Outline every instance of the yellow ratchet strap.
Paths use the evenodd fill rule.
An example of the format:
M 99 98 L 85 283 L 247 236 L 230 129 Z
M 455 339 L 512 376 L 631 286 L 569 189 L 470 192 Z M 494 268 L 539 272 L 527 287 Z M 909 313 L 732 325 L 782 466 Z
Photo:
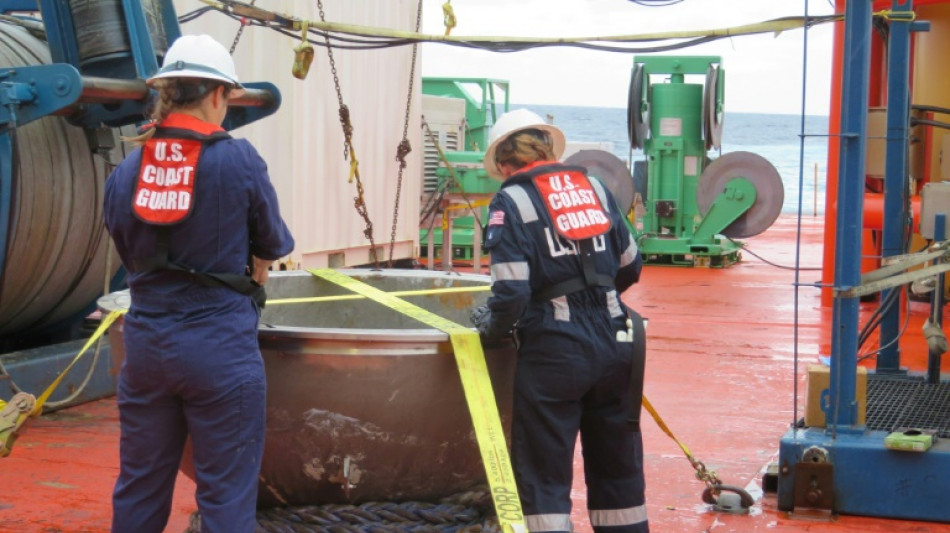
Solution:
M 675 436 L 652 405 L 644 395 L 642 398 L 642 404 L 652 416 L 659 427 L 663 431 L 681 448 L 690 464 L 694 468 L 696 477 L 705 483 L 710 491 L 715 489 L 717 496 L 719 490 L 723 487 L 722 483 L 717 474 L 714 470 L 708 470 L 703 462 L 695 459 L 688 447 Z M 729 486 L 729 490 L 741 494 L 749 503 L 744 505 L 747 509 L 751 504 L 751 497 L 743 490 Z M 715 499 L 714 501 L 706 503 L 715 503 Z
M 642 398 L 643 407 L 650 413 L 661 430 L 677 443 L 687 457 L 692 460 L 692 455 L 688 447 L 677 438 L 672 432 L 649 401 L 645 395 Z
M 513 472 L 479 336 L 476 332 L 346 275 L 332 269 L 309 269 L 310 273 L 375 301 L 387 307 L 442 331 L 448 334 L 452 343 L 463 387 L 499 522 L 505 533 L 527 533 L 520 500 L 515 483 Z
M 423 296 L 439 294 L 446 294 L 472 292 L 486 292 L 491 290 L 490 285 L 477 285 L 479 286 L 459 287 L 451 287 L 436 289 L 397 291 L 389 292 L 385 294 L 398 297 L 403 296 Z M 287 304 L 310 303 L 314 303 L 362 299 L 367 297 L 360 294 L 348 294 L 346 295 L 325 296 L 317 297 L 286 298 L 267 300 L 267 306 Z
M 105 332 L 118 317 L 126 313 L 126 308 L 112 312 L 105 316 L 95 332 L 69 364 L 57 377 L 38 398 L 23 392 L 14 395 L 9 402 L 0 401 L 0 457 L 5 457 L 9 455 L 17 438 L 22 431 L 28 419 L 38 417 L 42 412 L 42 407 L 67 374 L 92 346 Z

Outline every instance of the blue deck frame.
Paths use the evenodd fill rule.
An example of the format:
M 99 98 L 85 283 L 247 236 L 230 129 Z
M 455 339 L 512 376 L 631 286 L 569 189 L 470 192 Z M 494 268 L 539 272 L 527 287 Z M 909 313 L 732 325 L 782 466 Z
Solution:
M 821 506 L 830 501 L 830 510 L 836 513 L 919 520 L 950 521 L 950 505 L 946 505 L 950 487 L 950 443 L 939 441 L 927 452 L 894 451 L 884 446 L 885 431 L 869 431 L 859 423 L 856 398 L 857 347 L 859 299 L 842 297 L 840 293 L 861 283 L 861 244 L 865 166 L 872 7 L 871 0 L 850 0 L 846 6 L 841 122 L 838 211 L 836 221 L 836 255 L 830 383 L 826 412 L 827 428 L 790 429 L 780 441 L 778 485 L 778 507 L 789 512 L 796 508 L 796 485 L 800 496 L 806 487 L 831 488 L 831 493 Z M 907 218 L 903 188 L 909 118 L 908 63 L 911 31 L 926 29 L 926 24 L 914 22 L 912 17 L 891 19 L 889 43 L 887 147 L 886 161 L 884 255 L 903 254 L 903 231 Z M 899 372 L 899 352 L 895 349 L 883 352 L 879 372 Z M 892 316 L 882 324 L 882 344 L 897 336 Z M 831 476 L 823 478 L 820 469 L 809 469 L 817 451 L 818 461 L 831 465 Z M 893 1 L 894 12 L 913 12 L 912 1 Z

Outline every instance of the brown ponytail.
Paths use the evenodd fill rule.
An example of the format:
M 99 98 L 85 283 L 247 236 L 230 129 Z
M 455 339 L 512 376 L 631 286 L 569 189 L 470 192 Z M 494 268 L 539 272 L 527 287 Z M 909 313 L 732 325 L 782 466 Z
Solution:
M 122 141 L 131 142 L 137 145 L 142 145 L 154 135 L 156 125 L 161 124 L 169 114 L 177 110 L 193 108 L 199 106 L 201 101 L 209 94 L 213 93 L 219 86 L 225 86 L 225 98 L 230 93 L 231 87 L 219 81 L 193 78 L 166 78 L 155 80 L 151 87 L 157 91 L 149 116 L 153 126 L 148 128 L 145 132 L 133 137 L 121 137 Z

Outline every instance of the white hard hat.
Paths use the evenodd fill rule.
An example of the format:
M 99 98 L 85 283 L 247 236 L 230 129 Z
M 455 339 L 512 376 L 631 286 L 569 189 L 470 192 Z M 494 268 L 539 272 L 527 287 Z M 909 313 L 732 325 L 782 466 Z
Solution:
M 157 73 L 145 82 L 150 86 L 156 79 L 179 77 L 197 78 L 218 80 L 235 85 L 238 89 L 242 88 L 237 76 L 233 60 L 225 47 L 208 35 L 184 35 L 176 39 L 165 55 L 162 67 Z
M 503 179 L 503 176 L 495 161 L 495 152 L 499 144 L 511 135 L 526 129 L 536 129 L 547 133 L 551 139 L 555 158 L 559 159 L 564 151 L 566 143 L 564 134 L 559 128 L 547 123 L 538 115 L 526 109 L 519 109 L 503 114 L 492 127 L 489 134 L 489 145 L 483 160 L 483 165 L 490 176 L 496 179 Z

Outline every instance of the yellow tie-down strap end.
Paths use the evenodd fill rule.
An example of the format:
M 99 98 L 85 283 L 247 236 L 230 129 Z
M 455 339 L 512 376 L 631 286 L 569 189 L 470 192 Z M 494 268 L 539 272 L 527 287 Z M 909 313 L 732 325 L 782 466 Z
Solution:
M 88 340 L 79 352 L 67 366 L 38 398 L 25 392 L 16 393 L 7 403 L 0 399 L 0 458 L 9 456 L 12 451 L 14 443 L 24 428 L 27 420 L 40 416 L 43 406 L 68 373 L 97 340 L 104 334 L 115 320 L 127 312 L 127 308 L 111 312 L 104 317 L 94 334 Z
M 452 343 L 464 393 L 471 417 L 499 523 L 504 531 L 511 533 L 523 533 L 527 532 L 507 447 L 479 335 L 470 329 L 332 269 L 310 269 L 309 273 L 354 292 L 448 334 Z

